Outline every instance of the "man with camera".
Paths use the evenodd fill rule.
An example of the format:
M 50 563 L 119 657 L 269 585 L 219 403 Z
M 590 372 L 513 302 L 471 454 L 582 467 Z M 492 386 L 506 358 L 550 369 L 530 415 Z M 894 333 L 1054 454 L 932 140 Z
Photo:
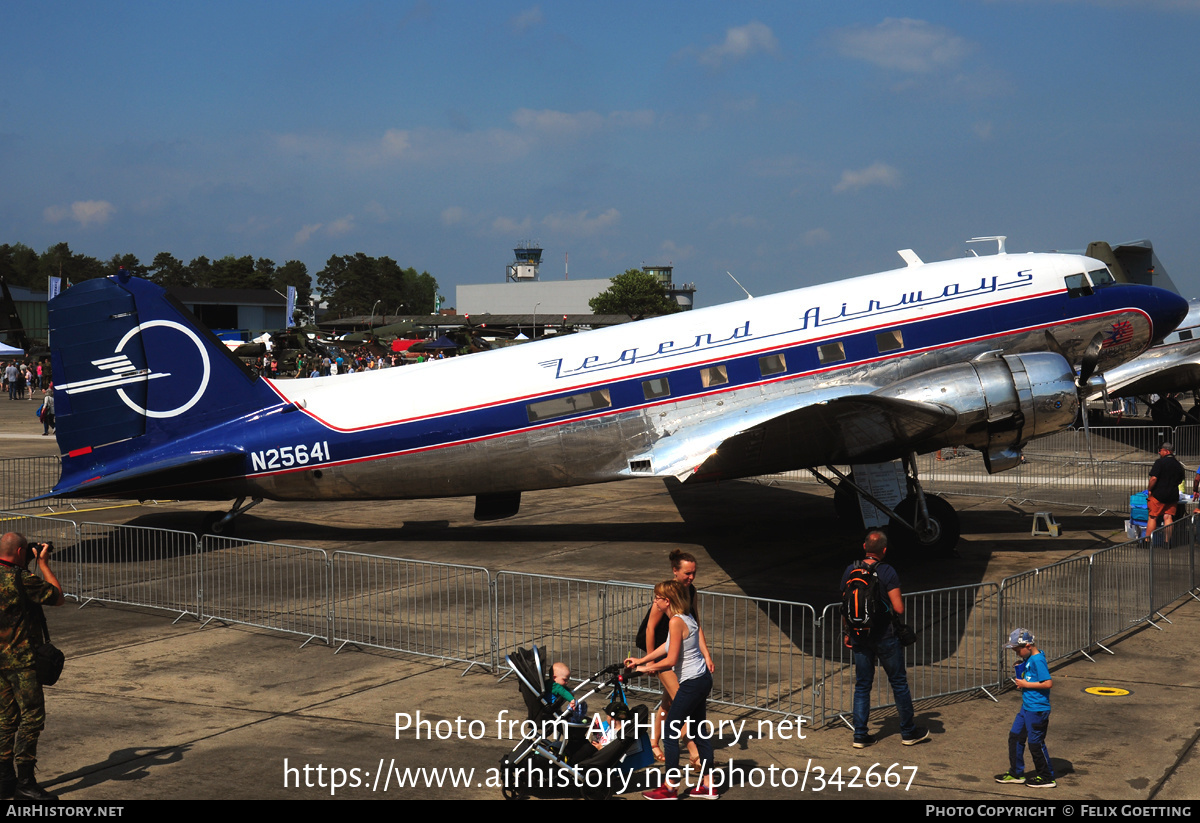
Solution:
M 49 543 L 29 544 L 24 536 L 12 531 L 0 537 L 0 799 L 55 800 L 56 796 L 41 788 L 35 779 L 36 751 L 39 736 L 45 724 L 45 704 L 43 690 L 35 671 L 34 647 L 43 641 L 44 618 L 41 613 L 42 605 L 60 606 L 64 601 L 61 584 L 51 569 L 49 559 L 52 549 Z M 40 577 L 27 570 L 32 559 L 37 560 Z

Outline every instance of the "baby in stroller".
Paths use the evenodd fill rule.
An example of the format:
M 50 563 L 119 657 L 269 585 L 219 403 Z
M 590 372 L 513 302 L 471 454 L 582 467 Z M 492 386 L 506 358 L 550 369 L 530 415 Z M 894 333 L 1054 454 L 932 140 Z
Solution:
M 615 664 L 595 673 L 571 690 L 566 690 L 565 681 L 570 671 L 563 665 L 567 676 L 547 678 L 539 649 L 534 646 L 506 656 L 506 661 L 516 678 L 528 712 L 528 720 L 522 725 L 523 737 L 501 761 L 505 797 L 511 799 L 522 796 L 528 789 L 578 787 L 585 798 L 603 799 L 619 791 L 629 791 L 631 771 L 652 762 L 648 741 L 648 710 L 643 704 L 630 708 L 626 699 L 622 664 Z M 612 691 L 603 717 L 588 723 L 584 713 L 574 722 L 570 717 L 587 699 L 603 689 Z M 575 704 L 554 694 L 555 680 L 564 680 L 557 685 L 568 692 Z

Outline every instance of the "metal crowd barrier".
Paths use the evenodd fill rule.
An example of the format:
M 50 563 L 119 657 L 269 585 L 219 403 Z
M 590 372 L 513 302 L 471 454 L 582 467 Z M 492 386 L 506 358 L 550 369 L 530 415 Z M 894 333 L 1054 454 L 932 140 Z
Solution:
M 490 575 L 485 568 L 382 557 L 338 550 L 332 555 L 332 635 L 340 650 L 349 643 L 492 667 L 496 666 L 493 638 Z
M 608 625 L 607 599 L 610 587 L 619 590 L 616 623 L 627 627 L 637 609 L 630 604 L 637 601 L 636 595 L 622 590 L 628 585 L 544 575 L 501 571 L 494 577 L 493 604 L 498 656 L 536 643 L 544 652 L 544 660 L 565 662 L 576 675 L 593 672 L 624 659 L 632 649 L 633 629 L 626 633 Z M 643 587 L 634 587 L 646 597 L 643 603 L 650 603 Z
M 636 633 L 652 602 L 652 586 L 609 581 L 604 582 L 534 574 L 501 572 L 496 575 L 497 644 L 501 653 L 536 643 L 547 652 L 547 659 L 564 661 L 575 674 L 589 673 L 643 652 L 633 646 Z M 712 703 L 813 717 L 815 709 L 814 666 L 811 650 L 815 612 L 806 604 L 700 591 L 697 605 L 708 648 L 715 664 Z
M 199 555 L 196 536 L 192 533 L 131 526 L 90 523 L 79 523 L 78 539 L 72 551 L 65 553 L 59 548 L 59 560 L 71 563 L 76 586 L 73 592 L 85 603 L 91 601 L 114 602 L 167 610 L 180 615 L 199 615 Z
M 1000 615 L 1000 587 L 993 582 L 904 595 L 905 621 L 917 634 L 917 642 L 904 650 L 908 684 L 913 700 L 994 689 L 1000 682 L 995 642 L 1003 631 Z M 841 605 L 835 603 L 826 607 L 821 616 L 820 627 L 823 640 L 822 705 L 824 720 L 852 716 L 856 676 L 853 654 L 843 641 Z M 872 708 L 895 705 L 887 676 L 879 669 L 873 685 Z
M 487 569 L 251 541 L 155 529 L 68 521 L 19 513 L 0 513 L 3 529 L 56 543 L 57 570 L 66 594 L 82 600 L 126 603 L 291 633 L 333 644 L 367 646 L 497 668 L 504 653 L 536 642 L 549 660 L 564 660 L 578 675 L 589 674 L 633 654 L 634 635 L 652 600 L 650 586 L 511 572 L 489 576 Z M 1160 529 L 1150 543 L 1135 541 L 990 583 L 906 594 L 905 615 L 918 640 L 904 653 L 913 700 L 991 689 L 1007 681 L 1009 660 L 1002 647 L 1010 628 L 1031 628 L 1050 661 L 1093 650 L 1110 638 L 1156 618 L 1168 603 L 1196 592 L 1197 515 Z M 715 665 L 713 703 L 828 720 L 853 713 L 854 658 L 843 642 L 839 604 L 828 605 L 819 616 L 806 604 L 700 591 L 697 607 Z M 872 703 L 876 708 L 893 704 L 886 677 L 879 675 Z
M 29 509 L 42 510 L 48 508 L 57 498 L 28 503 L 24 501 L 50 492 L 59 480 L 61 471 L 61 459 L 56 456 L 8 458 L 0 461 L 0 508 L 7 511 Z
M 332 644 L 329 575 L 329 555 L 325 550 L 207 535 L 200 543 L 199 617 L 207 621 L 216 620 L 255 626 L 307 637 L 306 643 L 316 638 Z

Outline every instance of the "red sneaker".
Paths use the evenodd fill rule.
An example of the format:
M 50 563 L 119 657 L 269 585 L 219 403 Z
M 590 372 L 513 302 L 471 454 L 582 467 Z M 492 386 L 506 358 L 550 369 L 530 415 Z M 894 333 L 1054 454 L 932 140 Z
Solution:
M 657 789 L 643 793 L 644 798 L 650 800 L 678 800 L 677 788 L 665 783 Z

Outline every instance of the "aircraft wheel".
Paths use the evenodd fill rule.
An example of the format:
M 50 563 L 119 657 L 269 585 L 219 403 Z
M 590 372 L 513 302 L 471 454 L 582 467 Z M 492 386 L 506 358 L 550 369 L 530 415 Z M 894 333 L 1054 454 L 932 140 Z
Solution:
M 944 500 L 931 495 L 926 495 L 926 504 L 930 517 L 927 530 L 921 534 L 916 534 L 908 528 L 897 523 L 889 532 L 889 537 L 903 547 L 937 555 L 949 554 L 956 546 L 960 536 L 959 518 L 952 506 Z M 896 507 L 896 511 L 905 521 L 912 522 L 916 519 L 917 503 L 915 496 L 909 496 Z
M 1157 425 L 1175 427 L 1183 421 L 1184 415 L 1182 404 L 1174 397 L 1162 397 L 1159 402 L 1151 406 L 1151 415 L 1153 422 Z
M 834 505 L 836 517 L 841 521 L 849 525 L 862 527 L 861 511 L 859 505 L 857 493 L 846 481 L 841 481 L 837 486 L 834 496 Z

